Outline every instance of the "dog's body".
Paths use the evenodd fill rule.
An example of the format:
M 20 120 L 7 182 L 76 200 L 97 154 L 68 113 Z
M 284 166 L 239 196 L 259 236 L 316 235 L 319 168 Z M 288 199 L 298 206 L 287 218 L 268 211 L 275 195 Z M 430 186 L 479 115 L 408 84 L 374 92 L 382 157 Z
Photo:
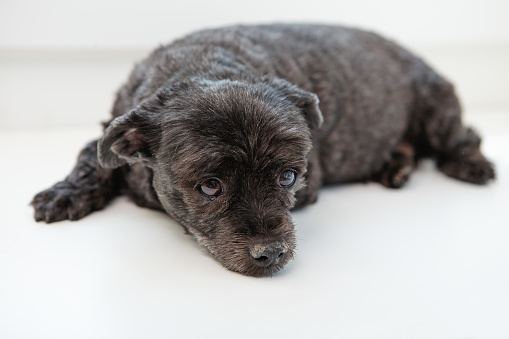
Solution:
M 314 202 L 321 185 L 363 180 L 376 180 L 389 187 L 399 187 L 406 182 L 416 160 L 426 156 L 435 158 L 441 171 L 452 177 L 482 185 L 495 176 L 493 168 L 480 152 L 480 139 L 473 131 L 461 125 L 460 108 L 452 86 L 420 60 L 395 44 L 371 33 L 339 27 L 307 25 L 271 25 L 267 26 L 239 26 L 198 32 L 154 51 L 148 58 L 136 66 L 128 81 L 119 91 L 113 109 L 113 117 L 100 140 L 91 143 L 82 151 L 76 167 L 66 180 L 39 194 L 33 199 L 36 220 L 51 222 L 66 219 L 76 220 L 104 206 L 118 193 L 130 195 L 138 205 L 163 210 L 180 222 L 227 268 L 249 275 L 266 275 L 283 267 L 292 256 L 295 245 L 294 228 L 288 211 Z

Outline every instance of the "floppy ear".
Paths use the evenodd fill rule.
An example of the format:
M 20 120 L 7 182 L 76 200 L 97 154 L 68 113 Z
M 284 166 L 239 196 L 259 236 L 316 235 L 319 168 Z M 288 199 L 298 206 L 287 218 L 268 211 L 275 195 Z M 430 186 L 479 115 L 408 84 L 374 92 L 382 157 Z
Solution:
M 102 167 L 107 168 L 115 168 L 128 163 L 144 162 L 149 167 L 160 140 L 160 129 L 147 112 L 140 112 L 135 109 L 131 111 L 114 119 L 106 129 L 98 144 L 98 158 Z
M 287 81 L 282 79 L 272 79 L 270 82 L 274 88 L 278 89 L 287 99 L 294 103 L 297 107 L 301 109 L 303 115 L 308 125 L 312 129 L 319 128 L 323 122 L 323 115 L 319 107 L 319 99 L 317 95 L 313 93 L 304 90 L 299 87 L 294 85 Z
M 107 168 L 116 168 L 127 163 L 131 163 L 142 162 L 149 167 L 153 164 L 154 156 L 159 147 L 162 133 L 161 120 L 161 112 L 169 101 L 180 91 L 185 90 L 189 85 L 187 81 L 178 81 L 158 90 L 157 92 L 141 104 L 127 113 L 114 119 L 105 130 L 103 135 L 98 144 L 98 158 L 102 167 Z

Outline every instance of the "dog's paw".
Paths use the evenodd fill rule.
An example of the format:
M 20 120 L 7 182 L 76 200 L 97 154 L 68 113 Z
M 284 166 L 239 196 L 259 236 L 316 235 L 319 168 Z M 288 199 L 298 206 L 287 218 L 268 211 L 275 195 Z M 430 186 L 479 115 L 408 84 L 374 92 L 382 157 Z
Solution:
M 33 199 L 31 204 L 34 208 L 34 217 L 36 221 L 44 221 L 50 223 L 67 219 L 72 220 L 77 220 L 82 218 L 94 210 L 94 198 L 90 191 L 81 189 L 66 181 L 62 181 L 50 188 L 37 194 Z
M 442 161 L 438 166 L 441 171 L 448 176 L 464 181 L 480 185 L 486 185 L 491 179 L 495 179 L 496 176 L 493 164 L 488 161 L 479 153 L 475 153 L 467 156 L 452 158 L 446 161 Z
M 395 153 L 393 157 L 384 167 L 380 174 L 379 181 L 385 186 L 391 188 L 400 188 L 409 180 L 411 172 L 413 171 L 414 165 L 413 159 L 401 153 Z

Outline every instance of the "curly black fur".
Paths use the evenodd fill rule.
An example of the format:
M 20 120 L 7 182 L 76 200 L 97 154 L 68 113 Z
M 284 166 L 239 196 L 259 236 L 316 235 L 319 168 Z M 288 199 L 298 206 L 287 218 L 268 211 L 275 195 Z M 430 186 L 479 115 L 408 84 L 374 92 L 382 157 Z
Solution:
M 163 210 L 177 220 L 227 268 L 252 276 L 268 275 L 282 268 L 293 256 L 295 238 L 290 209 L 316 202 L 318 190 L 322 185 L 371 179 L 393 188 L 401 187 L 408 179 L 416 161 L 423 157 L 436 158 L 439 169 L 451 177 L 478 184 L 485 184 L 495 176 L 493 167 L 480 152 L 480 139 L 474 131 L 462 125 L 460 107 L 452 85 L 419 59 L 392 42 L 372 33 L 340 27 L 312 25 L 269 25 L 265 26 L 237 26 L 198 32 L 159 48 L 135 67 L 126 84 L 119 90 L 113 109 L 113 119 L 108 123 L 101 139 L 88 145 L 80 156 L 77 166 L 68 178 L 36 196 L 33 201 L 36 220 L 51 222 L 66 219 L 76 220 L 104 206 L 116 195 L 122 193 L 131 196 L 138 205 Z M 220 195 L 209 196 L 200 191 L 200 184 L 211 178 L 221 185 Z M 296 182 L 287 188 L 277 181 L 286 170 L 296 174 Z M 280 255 L 268 266 L 260 264 L 264 247 Z

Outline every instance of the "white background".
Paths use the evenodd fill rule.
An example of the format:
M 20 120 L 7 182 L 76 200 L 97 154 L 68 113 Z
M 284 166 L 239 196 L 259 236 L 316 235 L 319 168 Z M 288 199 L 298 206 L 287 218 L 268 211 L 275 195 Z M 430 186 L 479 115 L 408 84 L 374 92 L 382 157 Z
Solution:
M 509 0 L 370 1 L 145 1 L 0 0 L 0 142 L 2 154 L 0 169 L 0 339 L 29 338 L 301 338 L 509 338 L 509 151 Z M 116 91 L 134 64 L 155 46 L 197 29 L 226 24 L 294 21 L 338 23 L 373 29 L 404 44 L 421 55 L 455 83 L 465 108 L 465 120 L 483 132 L 485 153 L 497 166 L 498 180 L 483 188 L 451 180 L 436 171 L 431 162 L 424 162 L 402 190 L 388 190 L 375 183 L 346 185 L 323 190 L 318 204 L 294 214 L 298 240 L 297 258 L 273 278 L 255 279 L 226 271 L 167 215 L 136 207 L 124 197 L 116 200 L 109 207 L 82 220 L 48 225 L 33 222 L 29 202 L 34 194 L 61 179 L 71 170 L 80 147 L 100 135 L 99 121 L 106 120 Z
M 42 2 L 37 0 L 1 0 L 0 5 L 0 47 L 40 48 L 151 48 L 190 31 L 206 27 L 237 23 L 253 23 L 283 21 L 296 21 L 340 23 L 374 29 L 408 44 L 463 43 L 509 43 L 509 2 L 502 0 L 432 0 L 424 1 L 390 0 L 326 1 L 322 0 L 306 1 L 259 1 L 241 2 L 230 0 L 206 1 L 179 1 L 157 0 L 133 1 L 111 0 L 70 1 L 66 0 L 47 0 Z

